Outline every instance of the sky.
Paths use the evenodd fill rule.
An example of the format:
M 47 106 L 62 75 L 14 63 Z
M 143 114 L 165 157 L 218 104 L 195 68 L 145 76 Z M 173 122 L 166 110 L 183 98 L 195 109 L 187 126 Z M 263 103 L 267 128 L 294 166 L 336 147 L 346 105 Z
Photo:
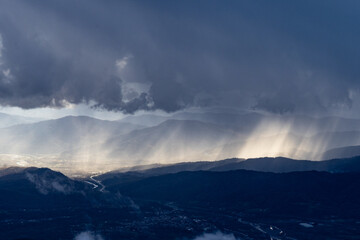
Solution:
M 120 118 L 128 114 L 151 112 L 169 113 L 189 109 L 228 108 L 260 111 L 276 114 L 339 115 L 360 117 L 360 67 L 360 28 L 360 2 L 355 0 L 341 1 L 293 1 L 281 0 L 267 1 L 263 0 L 221 1 L 155 1 L 46 0 L 0 0 L 0 111 L 11 113 L 49 117 L 76 114 L 95 116 L 111 119 Z

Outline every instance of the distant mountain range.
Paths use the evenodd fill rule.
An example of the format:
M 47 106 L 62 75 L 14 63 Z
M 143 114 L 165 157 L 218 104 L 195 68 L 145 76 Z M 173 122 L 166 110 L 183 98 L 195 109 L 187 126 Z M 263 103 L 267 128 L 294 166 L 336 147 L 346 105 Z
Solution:
M 321 118 L 312 118 L 304 116 L 269 116 L 256 113 L 223 113 L 213 112 L 201 113 L 183 112 L 165 116 L 147 114 L 127 117 L 118 121 L 108 121 L 82 116 L 70 116 L 58 119 L 16 125 L 0 129 L 0 164 L 9 166 L 19 164 L 26 166 L 45 166 L 63 170 L 105 171 L 127 166 L 161 163 L 191 162 L 204 160 L 211 161 L 235 157 L 246 158 L 254 158 L 260 156 L 274 157 L 281 156 L 298 159 L 307 159 L 314 160 L 349 157 L 360 154 L 353 146 L 360 145 L 360 121 L 355 119 L 347 119 L 335 117 Z
M 94 145 L 102 142 L 110 137 L 114 137 L 142 127 L 140 126 L 129 123 L 121 123 L 114 121 L 106 121 L 83 116 L 76 117 L 70 116 L 63 118 L 38 122 L 36 123 L 19 125 L 6 128 L 0 129 L 0 153 L 52 154 L 59 153 L 78 147 Z
M 323 159 L 327 159 L 342 158 L 348 158 L 356 156 L 360 156 L 360 146 L 350 146 L 346 147 L 334 148 L 326 151 L 323 155 Z
M 32 123 L 40 121 L 44 120 L 43 119 L 34 117 L 25 117 L 21 116 L 13 115 L 2 113 L 0 113 L 0 128 L 3 128 L 21 124 L 25 124 Z
M 204 152 L 223 143 L 229 142 L 242 137 L 234 131 L 232 131 L 218 125 L 192 120 L 168 120 L 156 126 L 133 131 L 119 138 L 114 138 L 104 143 L 104 148 L 107 147 L 112 150 L 109 156 L 112 159 L 116 158 L 123 159 L 123 162 L 135 161 L 139 165 L 145 160 L 150 163 L 163 162 L 178 162 L 187 159 L 193 161 L 204 158 Z M 215 160 L 217 156 L 208 156 L 208 159 Z

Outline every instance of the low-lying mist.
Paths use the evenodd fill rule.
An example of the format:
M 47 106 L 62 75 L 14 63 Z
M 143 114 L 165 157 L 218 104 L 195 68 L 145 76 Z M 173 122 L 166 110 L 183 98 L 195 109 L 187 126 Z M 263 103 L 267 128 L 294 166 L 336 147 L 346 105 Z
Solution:
M 235 238 L 236 237 L 232 234 L 225 234 L 221 232 L 218 232 L 214 233 L 204 233 L 203 235 L 199 236 L 192 240 L 239 240 L 241 239 Z
M 94 232 L 86 231 L 85 231 L 80 233 L 75 236 L 74 240 L 104 240 L 104 239 L 101 235 L 93 233 Z

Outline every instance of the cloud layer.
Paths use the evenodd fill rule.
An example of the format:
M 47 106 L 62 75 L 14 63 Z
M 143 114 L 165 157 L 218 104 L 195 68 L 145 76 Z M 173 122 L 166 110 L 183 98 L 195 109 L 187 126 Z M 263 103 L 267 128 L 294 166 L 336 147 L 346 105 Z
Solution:
M 308 1 L 292 2 L 279 0 L 275 1 L 229 1 L 225 3 L 220 1 L 182 1 L 177 3 L 165 1 L 87 1 L 83 0 L 69 1 L 0 1 L 0 104 L 4 106 L 18 106 L 22 108 L 53 107 L 65 107 L 70 104 L 88 103 L 100 108 L 128 113 L 143 110 L 161 109 L 169 112 L 193 106 L 204 107 L 223 106 L 241 108 L 254 108 L 277 113 L 296 112 L 325 112 L 333 108 L 341 107 L 350 108 L 353 101 L 351 93 L 359 91 L 360 32 L 356 30 L 360 21 L 358 13 L 360 6 L 358 1 L 332 1 L 320 2 Z

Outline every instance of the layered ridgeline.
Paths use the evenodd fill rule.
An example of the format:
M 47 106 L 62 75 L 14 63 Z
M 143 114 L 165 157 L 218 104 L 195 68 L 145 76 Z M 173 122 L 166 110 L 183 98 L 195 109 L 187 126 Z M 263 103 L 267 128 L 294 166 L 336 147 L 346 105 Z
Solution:
M 44 166 L 64 171 L 81 169 L 85 171 L 105 171 L 127 166 L 158 163 L 166 164 L 179 162 L 202 161 L 211 161 L 233 157 L 242 158 L 271 157 L 281 156 L 290 158 L 315 160 L 354 156 L 358 153 L 351 148 L 346 148 L 340 151 L 331 149 L 360 145 L 360 120 L 335 117 L 319 118 L 314 118 L 303 116 L 272 116 L 249 112 L 233 113 L 223 113 L 211 112 L 199 113 L 184 112 L 166 116 L 149 115 L 130 116 L 118 121 L 108 121 L 82 116 L 77 117 L 71 116 L 53 120 L 49 120 L 0 128 L 0 161 L 3 166 Z
M 145 165 L 123 168 L 108 172 L 98 176 L 97 178 L 103 181 L 108 179 L 117 178 L 123 179 L 135 177 L 146 177 L 177 173 L 185 171 L 209 171 L 214 172 L 240 170 L 246 170 L 264 172 L 282 173 L 299 172 L 312 171 L 336 173 L 360 172 L 360 156 L 357 157 L 319 161 L 297 160 L 279 157 L 277 158 L 267 158 L 241 159 L 235 158 L 216 161 L 186 162 L 162 165 L 161 164 Z
M 164 166 L 159 165 L 139 166 L 87 177 L 69 178 L 61 173 L 45 168 L 8 168 L 0 170 L 0 239 L 41 239 L 45 236 L 52 239 L 73 239 L 82 232 L 92 235 L 100 235 L 99 239 L 137 239 L 161 240 L 192 239 L 205 233 L 232 235 L 237 239 L 349 239 L 358 234 L 358 225 L 360 213 L 360 157 L 348 159 L 342 159 L 319 162 L 299 161 L 283 158 L 273 158 L 244 160 L 234 159 L 212 162 L 183 163 Z M 293 172 L 294 168 L 301 171 Z M 259 170 L 251 171 L 243 169 Z

